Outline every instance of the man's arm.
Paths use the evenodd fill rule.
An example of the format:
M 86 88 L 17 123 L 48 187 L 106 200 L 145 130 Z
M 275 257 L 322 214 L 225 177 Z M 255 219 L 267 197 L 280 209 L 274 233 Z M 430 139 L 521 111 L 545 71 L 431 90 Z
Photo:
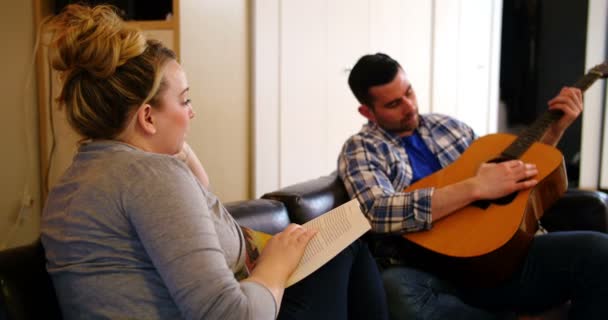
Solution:
M 496 164 L 488 163 L 482 165 L 475 176 L 457 183 L 436 189 L 432 197 L 432 219 L 436 220 L 440 219 L 461 208 L 477 200 L 488 199 L 496 199 L 514 192 L 532 187 L 537 184 L 537 180 L 531 178 L 536 175 L 538 171 L 535 165 L 524 163 L 518 160 L 514 160 Z
M 346 142 L 338 160 L 338 171 L 348 193 L 351 198 L 357 198 L 362 206 L 374 232 L 381 233 L 402 233 L 429 229 L 431 225 L 431 197 L 434 189 L 421 189 L 407 193 L 401 192 L 407 185 L 405 164 L 390 153 L 381 154 L 376 146 L 367 143 L 361 139 L 355 138 Z
M 439 188 L 425 188 L 407 192 L 402 191 L 408 186 L 406 173 L 409 169 L 403 161 L 391 152 L 379 152 L 382 148 L 366 142 L 361 139 L 351 139 L 345 145 L 339 159 L 338 167 L 339 173 L 351 198 L 356 197 L 362 205 L 373 230 L 379 233 L 404 233 L 430 229 L 432 221 L 440 219 L 474 201 L 481 199 L 494 199 L 535 185 L 537 181 L 530 178 L 537 174 L 536 166 L 516 160 L 495 164 L 483 164 L 475 176 L 452 185 Z
M 432 219 L 437 220 L 477 200 L 484 199 L 495 199 L 513 192 L 533 187 L 538 182 L 530 178 L 537 174 L 536 166 L 518 161 L 510 161 L 499 164 L 486 164 L 481 167 L 476 176 L 458 183 L 434 190 L 432 201 Z M 580 114 L 583 109 L 582 93 L 578 88 L 564 87 L 559 94 L 548 102 L 550 110 L 562 110 L 563 116 L 553 124 L 542 138 L 542 142 L 551 145 L 557 144 L 565 131 Z
M 566 129 L 573 123 L 583 110 L 583 104 L 582 93 L 580 89 L 572 87 L 563 87 L 559 94 L 548 102 L 549 110 L 561 110 L 564 115 L 549 128 L 541 140 L 543 143 L 554 146 L 558 143 Z

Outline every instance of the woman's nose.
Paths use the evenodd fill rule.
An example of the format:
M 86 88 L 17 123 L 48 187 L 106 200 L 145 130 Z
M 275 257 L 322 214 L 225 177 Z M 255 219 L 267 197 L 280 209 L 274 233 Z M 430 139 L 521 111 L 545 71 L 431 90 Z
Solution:
M 189 118 L 192 119 L 194 118 L 196 113 L 194 112 L 192 108 L 190 108 L 189 114 Z

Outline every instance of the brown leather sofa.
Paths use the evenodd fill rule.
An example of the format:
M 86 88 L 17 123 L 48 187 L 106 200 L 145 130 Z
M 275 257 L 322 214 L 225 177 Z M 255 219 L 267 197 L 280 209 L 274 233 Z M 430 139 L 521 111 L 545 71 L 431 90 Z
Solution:
M 261 199 L 232 202 L 224 204 L 238 222 L 251 228 L 273 234 L 283 229 L 290 223 L 303 223 L 332 209 L 349 200 L 348 196 L 341 182 L 335 173 L 297 184 L 263 195 Z M 38 240 L 33 244 L 0 252 L 0 320 L 43 319 L 61 319 L 60 312 L 51 281 L 45 269 L 44 251 Z M 601 192 L 577 190 L 569 190 L 543 217 L 542 224 L 549 230 L 566 230 L 579 229 L 594 230 L 608 232 L 608 196 Z M 564 313 L 560 311 L 534 319 L 557 319 Z
M 604 192 L 574 189 L 569 189 L 554 205 L 545 212 L 540 224 L 549 231 L 582 230 L 591 230 L 608 233 L 608 195 Z M 341 181 L 334 172 L 333 174 L 294 185 L 263 195 L 262 198 L 276 200 L 284 203 L 294 222 L 303 223 L 349 200 L 348 196 Z M 567 319 L 569 304 L 561 306 L 537 315 L 521 315 L 518 320 L 563 320 Z

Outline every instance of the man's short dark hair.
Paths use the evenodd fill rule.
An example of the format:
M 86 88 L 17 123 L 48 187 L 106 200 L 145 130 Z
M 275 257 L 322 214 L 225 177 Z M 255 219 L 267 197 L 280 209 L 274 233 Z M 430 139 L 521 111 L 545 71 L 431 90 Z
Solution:
M 373 107 L 373 99 L 369 93 L 369 89 L 374 86 L 386 84 L 392 81 L 401 67 L 398 62 L 387 55 L 383 53 L 378 53 L 371 55 L 365 55 L 359 59 L 351 71 L 348 80 L 349 87 L 359 102 L 360 103 L 369 107 Z

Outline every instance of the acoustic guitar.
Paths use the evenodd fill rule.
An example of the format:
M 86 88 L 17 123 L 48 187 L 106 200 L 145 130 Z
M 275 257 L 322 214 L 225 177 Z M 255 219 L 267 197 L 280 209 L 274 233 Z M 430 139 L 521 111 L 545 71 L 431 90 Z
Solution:
M 467 150 L 452 164 L 418 181 L 404 190 L 407 192 L 422 188 L 446 186 L 474 176 L 482 163 L 520 159 L 525 162 L 536 164 L 539 172 L 536 178 L 539 182 L 536 186 L 498 199 L 475 202 L 435 222 L 431 230 L 404 234 L 403 237 L 409 241 L 408 249 L 411 260 L 418 260 L 427 268 L 454 281 L 477 286 L 490 286 L 495 285 L 506 279 L 522 263 L 532 239 L 538 228 L 538 222 L 545 210 L 561 197 L 567 188 L 567 178 L 563 157 L 559 150 L 551 146 L 538 142 L 550 125 L 562 116 L 562 111 L 551 110 L 546 112 L 519 136 L 508 134 L 490 134 L 475 140 Z M 583 91 L 600 78 L 605 78 L 608 74 L 608 66 L 606 62 L 596 66 L 573 85 Z

